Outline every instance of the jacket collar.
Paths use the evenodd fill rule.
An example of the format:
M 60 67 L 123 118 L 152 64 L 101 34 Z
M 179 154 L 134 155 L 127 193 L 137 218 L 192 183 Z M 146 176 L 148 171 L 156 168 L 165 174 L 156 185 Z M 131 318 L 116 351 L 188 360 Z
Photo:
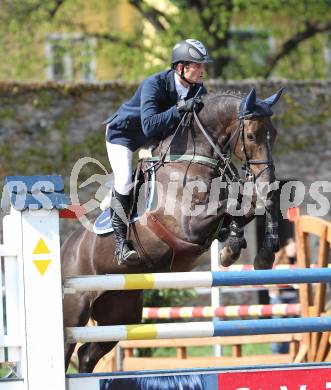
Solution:
M 175 82 L 175 78 L 174 80 L 175 75 L 174 71 L 171 69 L 167 71 L 166 76 L 166 90 L 171 93 L 175 92 L 176 91 Z
M 175 84 L 175 74 L 174 70 L 170 69 L 171 70 L 167 71 L 166 78 L 166 89 L 169 93 L 170 97 L 177 103 L 178 97 Z M 194 84 L 196 85 L 191 85 L 187 95 L 186 99 L 193 97 L 199 89 L 202 84 Z

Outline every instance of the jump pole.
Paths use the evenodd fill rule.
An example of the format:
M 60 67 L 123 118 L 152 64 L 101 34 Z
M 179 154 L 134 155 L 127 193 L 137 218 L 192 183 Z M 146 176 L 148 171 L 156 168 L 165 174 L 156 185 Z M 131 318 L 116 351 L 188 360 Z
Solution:
M 70 277 L 64 280 L 65 293 L 73 293 L 81 291 L 133 290 L 142 289 L 185 288 L 227 286 L 239 286 L 260 284 L 263 279 L 264 285 L 271 284 L 278 284 L 282 282 L 290 284 L 297 283 L 312 283 L 323 282 L 327 283 L 331 282 L 331 268 L 321 269 L 264 270 L 246 271 L 231 271 L 224 273 L 220 271 L 184 272 L 140 274 L 120 274 Z

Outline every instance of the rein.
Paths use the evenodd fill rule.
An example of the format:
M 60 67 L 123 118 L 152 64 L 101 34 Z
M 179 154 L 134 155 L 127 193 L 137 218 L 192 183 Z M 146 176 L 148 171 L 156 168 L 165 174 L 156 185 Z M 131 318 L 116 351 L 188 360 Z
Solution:
M 197 163 L 204 164 L 216 169 L 220 172 L 222 177 L 226 174 L 229 177 L 230 181 L 236 181 L 243 185 L 243 180 L 238 176 L 231 160 L 231 150 L 233 153 L 240 138 L 241 149 L 244 154 L 245 160 L 243 163 L 242 168 L 245 172 L 246 181 L 247 180 L 255 182 L 268 169 L 275 169 L 274 166 L 273 159 L 250 159 L 248 156 L 245 144 L 244 135 L 244 120 L 249 118 L 241 113 L 241 108 L 240 106 L 238 117 L 239 122 L 235 131 L 231 134 L 230 138 L 222 148 L 215 142 L 201 122 L 196 112 L 193 110 L 193 117 L 198 127 L 208 142 L 219 159 L 218 160 L 204 156 L 194 155 L 167 155 L 171 145 L 180 127 L 184 130 L 190 121 L 187 118 L 187 113 L 185 113 L 174 133 L 164 153 L 159 157 L 155 157 L 147 158 L 145 161 L 154 163 L 145 170 L 147 171 L 156 167 L 157 168 L 163 165 L 167 162 L 174 162 L 189 161 Z M 268 165 L 256 174 L 253 173 L 251 169 L 251 165 L 258 165 L 261 164 Z M 270 136 L 269 129 L 267 129 L 267 142 L 268 156 L 271 156 Z
M 231 154 L 228 154 L 228 150 L 235 152 L 234 151 L 236 146 L 239 138 L 241 142 L 241 150 L 244 152 L 245 160 L 242 167 L 245 171 L 245 175 L 247 180 L 252 180 L 255 182 L 266 170 L 271 169 L 275 170 L 274 164 L 272 159 L 261 159 L 257 160 L 249 159 L 246 149 L 244 137 L 244 120 L 246 117 L 241 115 L 239 111 L 238 119 L 239 123 L 236 129 L 233 133 L 230 138 L 223 147 L 222 150 L 217 143 L 216 145 L 207 131 L 202 124 L 198 116 L 194 110 L 193 114 L 196 122 L 199 128 L 215 152 L 225 164 L 229 164 L 231 160 Z M 256 175 L 252 171 L 250 166 L 259 164 L 266 164 L 267 166 L 263 169 Z M 267 143 L 268 155 L 271 155 L 270 136 L 269 129 L 267 129 Z M 242 182 L 242 181 L 232 170 L 233 178 L 237 178 L 237 181 Z

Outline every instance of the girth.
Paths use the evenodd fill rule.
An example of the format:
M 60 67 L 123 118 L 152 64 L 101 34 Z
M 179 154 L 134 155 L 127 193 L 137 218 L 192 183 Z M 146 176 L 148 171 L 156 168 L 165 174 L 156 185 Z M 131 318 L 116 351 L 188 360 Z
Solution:
M 172 249 L 172 257 L 170 263 L 170 267 L 171 271 L 176 272 L 180 272 L 187 269 L 185 265 L 186 258 L 191 265 L 192 261 L 191 256 L 196 255 L 200 255 L 204 252 L 206 248 L 201 245 L 188 242 L 177 237 L 170 231 L 152 214 L 148 212 L 146 216 L 147 218 L 147 225 L 152 232 L 154 233 L 164 242 Z

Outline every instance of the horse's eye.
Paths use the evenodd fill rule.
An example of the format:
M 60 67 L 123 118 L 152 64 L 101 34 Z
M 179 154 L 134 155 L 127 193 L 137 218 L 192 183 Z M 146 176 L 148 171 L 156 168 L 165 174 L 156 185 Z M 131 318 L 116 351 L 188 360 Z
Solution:
M 247 136 L 248 140 L 253 141 L 255 140 L 255 136 L 254 133 L 247 133 Z

